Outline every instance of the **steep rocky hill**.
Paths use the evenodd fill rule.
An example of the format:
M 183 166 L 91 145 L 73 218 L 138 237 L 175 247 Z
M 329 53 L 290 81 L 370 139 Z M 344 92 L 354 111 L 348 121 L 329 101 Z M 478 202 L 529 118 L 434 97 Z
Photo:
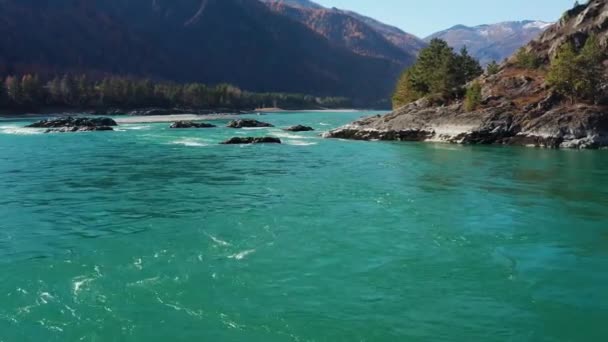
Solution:
M 457 143 L 482 144 L 503 144 L 561 148 L 598 148 L 608 146 L 608 96 L 606 83 L 597 86 L 598 100 L 596 104 L 578 100 L 571 102 L 547 84 L 547 74 L 549 63 L 561 46 L 570 41 L 579 51 L 592 34 L 599 39 L 602 55 L 606 56 L 608 37 L 608 0 L 592 0 L 587 4 L 581 5 L 565 13 L 564 17 L 535 40 L 525 46 L 525 51 L 540 63 L 536 68 L 523 68 L 518 62 L 518 58 L 514 56 L 504 63 L 497 74 L 483 76 L 476 80 L 481 86 L 481 98 L 480 107 L 468 112 L 461 100 L 446 106 L 437 106 L 425 98 L 398 109 L 388 115 L 368 118 L 327 133 L 328 137 L 369 140 L 373 139 L 388 140 L 439 141 Z M 604 59 L 599 72 L 606 75 L 608 67 Z
M 328 39 L 332 43 L 343 46 L 358 54 L 365 56 L 371 56 L 391 60 L 405 66 L 410 65 L 415 59 L 417 52 L 426 45 L 422 40 L 397 28 L 382 23 L 378 21 L 351 11 L 347 11 L 334 8 L 325 8 L 310 2 L 275 0 L 261 0 L 275 12 L 300 22 Z

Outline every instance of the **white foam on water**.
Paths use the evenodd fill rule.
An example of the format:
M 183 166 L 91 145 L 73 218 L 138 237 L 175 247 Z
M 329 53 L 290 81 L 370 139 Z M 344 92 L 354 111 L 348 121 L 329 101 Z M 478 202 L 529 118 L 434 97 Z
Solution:
M 138 270 L 142 270 L 143 268 L 143 263 L 141 258 L 136 259 L 133 263 L 133 264 Z
M 67 305 L 64 305 L 65 308 L 70 312 L 73 317 L 79 318 L 76 314 L 76 310 Z
M 308 146 L 317 145 L 318 143 L 311 142 L 307 142 L 295 140 L 290 140 L 292 141 L 288 141 L 285 143 L 289 145 L 300 146 Z
M 78 296 L 84 286 L 88 285 L 90 283 L 96 279 L 94 278 L 89 278 L 81 276 L 73 279 L 72 287 L 74 296 Z
M 242 128 L 242 130 L 261 130 L 268 129 L 268 127 L 246 127 Z
M 231 246 L 231 244 L 216 237 L 210 234 L 206 233 L 206 234 L 212 241 L 221 246 Z
M 228 256 L 229 259 L 239 260 L 243 260 L 245 258 L 249 255 L 254 253 L 257 251 L 254 249 L 250 249 L 252 250 L 248 250 L 244 251 Z
M 209 144 L 203 142 L 199 139 L 195 138 L 187 138 L 183 139 L 177 140 L 170 142 L 170 144 L 177 145 L 181 145 L 191 147 L 200 147 L 209 146 Z
M 321 122 L 320 121 L 319 125 L 326 126 L 330 126 L 330 124 Z
M 161 277 L 157 276 L 155 277 L 149 278 L 140 280 L 133 283 L 129 283 L 128 282 L 127 287 L 140 286 L 145 286 L 155 284 L 159 282 L 160 278 Z
M 121 129 L 128 130 L 147 130 L 151 129 L 152 126 L 146 125 L 124 125 L 119 127 L 123 128 Z
M 48 301 L 53 300 L 54 298 L 51 294 L 47 292 L 42 292 L 39 297 L 39 301 L 43 304 L 48 304 Z
M 304 139 L 313 139 L 313 137 L 305 136 L 298 135 L 280 131 L 278 132 L 273 132 L 273 135 L 279 138 L 294 139 L 299 139 L 297 140 Z
M 41 134 L 45 133 L 42 130 L 30 128 L 26 128 L 18 126 L 0 126 L 0 131 L 2 134 L 21 135 L 28 135 Z

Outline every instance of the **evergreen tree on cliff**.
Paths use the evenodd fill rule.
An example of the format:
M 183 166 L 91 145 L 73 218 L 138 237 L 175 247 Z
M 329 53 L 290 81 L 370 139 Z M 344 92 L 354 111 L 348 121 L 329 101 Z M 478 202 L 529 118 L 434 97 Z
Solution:
M 433 39 L 427 47 L 421 51 L 415 64 L 404 72 L 398 82 L 393 97 L 393 106 L 397 108 L 423 97 L 429 97 L 432 101 L 440 103 L 448 103 L 463 96 L 465 84 L 483 73 L 480 63 L 470 56 L 467 49 L 463 48 L 459 54 L 455 53 L 451 47 L 444 41 L 440 39 Z

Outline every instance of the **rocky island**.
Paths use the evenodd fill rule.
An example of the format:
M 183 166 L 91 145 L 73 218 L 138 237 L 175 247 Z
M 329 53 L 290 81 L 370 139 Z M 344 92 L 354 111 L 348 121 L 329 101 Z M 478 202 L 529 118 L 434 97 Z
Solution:
M 236 145 L 257 144 L 280 144 L 283 142 L 279 138 L 271 137 L 235 137 L 220 143 L 226 145 Z
M 47 128 L 46 133 L 58 133 L 75 132 L 98 131 L 113 131 L 113 127 L 118 125 L 112 118 L 82 118 L 66 117 L 64 118 L 59 118 L 42 120 L 25 127 L 30 128 Z
M 395 95 L 397 100 L 402 95 L 409 100 L 397 101 L 395 110 L 388 115 L 369 117 L 326 133 L 324 137 L 365 140 L 431 141 L 467 144 L 498 144 L 531 146 L 553 148 L 599 148 L 608 146 L 608 105 L 605 49 L 608 43 L 608 2 L 601 0 L 591 0 L 588 4 L 580 5 L 565 13 L 560 21 L 499 66 L 495 65 L 484 74 L 466 81 L 465 91 L 449 89 L 451 93 L 458 93 L 451 100 L 431 94 L 416 98 L 410 95 L 419 89 L 409 70 L 402 77 L 402 89 L 398 88 Z

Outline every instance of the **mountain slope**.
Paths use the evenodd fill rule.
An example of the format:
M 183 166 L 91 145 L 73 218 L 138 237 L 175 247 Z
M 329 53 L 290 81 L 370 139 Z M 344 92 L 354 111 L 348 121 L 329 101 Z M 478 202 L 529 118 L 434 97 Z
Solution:
M 338 10 L 365 23 L 381 34 L 386 39 L 404 51 L 411 54 L 412 52 L 416 53 L 427 45 L 424 41 L 412 34 L 405 32 L 398 28 L 381 22 L 377 20 L 360 14 L 355 12 L 343 10 Z
M 454 143 L 479 144 L 502 144 L 557 148 L 595 148 L 608 147 L 608 62 L 607 58 L 608 42 L 608 0 L 590 0 L 588 4 L 578 6 L 567 12 L 559 22 L 546 30 L 541 36 L 524 47 L 525 55 L 537 60 L 534 68 L 523 66 L 515 55 L 502 64 L 497 74 L 481 76 L 476 81 L 480 87 L 480 103 L 473 109 L 468 109 L 460 99 L 447 106 L 436 106 L 427 98 L 408 104 L 385 116 L 376 116 L 359 121 L 328 133 L 327 137 L 369 140 L 373 139 L 390 140 L 440 141 Z M 556 51 L 569 42 L 579 53 L 592 35 L 599 41 L 599 52 L 590 69 L 581 69 L 584 73 L 594 72 L 599 82 L 594 89 L 595 101 L 568 98 L 548 83 L 548 73 L 550 62 L 556 60 Z M 568 77 L 577 76 L 570 73 Z
M 65 71 L 102 74 L 108 73 L 177 81 L 193 81 L 209 83 L 229 82 L 249 90 L 299 92 L 321 95 L 347 96 L 369 101 L 388 97 L 402 66 L 384 59 L 362 56 L 329 42 L 303 25 L 271 11 L 261 3 L 250 0 L 65 0 L 0 0 L 0 70 L 2 74 L 33 72 L 48 74 Z
M 494 60 L 499 62 L 510 56 L 518 49 L 539 36 L 551 23 L 539 21 L 514 21 L 494 24 L 471 27 L 460 25 L 455 26 L 446 30 L 435 33 L 425 39 L 427 42 L 434 38 L 440 38 L 456 49 L 466 46 L 471 54 L 479 60 L 483 64 L 487 64 Z
M 303 5 L 301 1 L 293 0 L 289 1 L 281 0 L 261 0 L 274 11 L 304 24 L 316 32 L 324 36 L 332 43 L 344 46 L 356 53 L 365 56 L 370 56 L 387 59 L 399 63 L 403 66 L 411 65 L 418 51 L 426 44 L 414 36 L 406 33 L 394 27 L 379 22 L 371 18 L 360 15 L 354 12 L 331 8 L 325 8 L 308 1 Z

